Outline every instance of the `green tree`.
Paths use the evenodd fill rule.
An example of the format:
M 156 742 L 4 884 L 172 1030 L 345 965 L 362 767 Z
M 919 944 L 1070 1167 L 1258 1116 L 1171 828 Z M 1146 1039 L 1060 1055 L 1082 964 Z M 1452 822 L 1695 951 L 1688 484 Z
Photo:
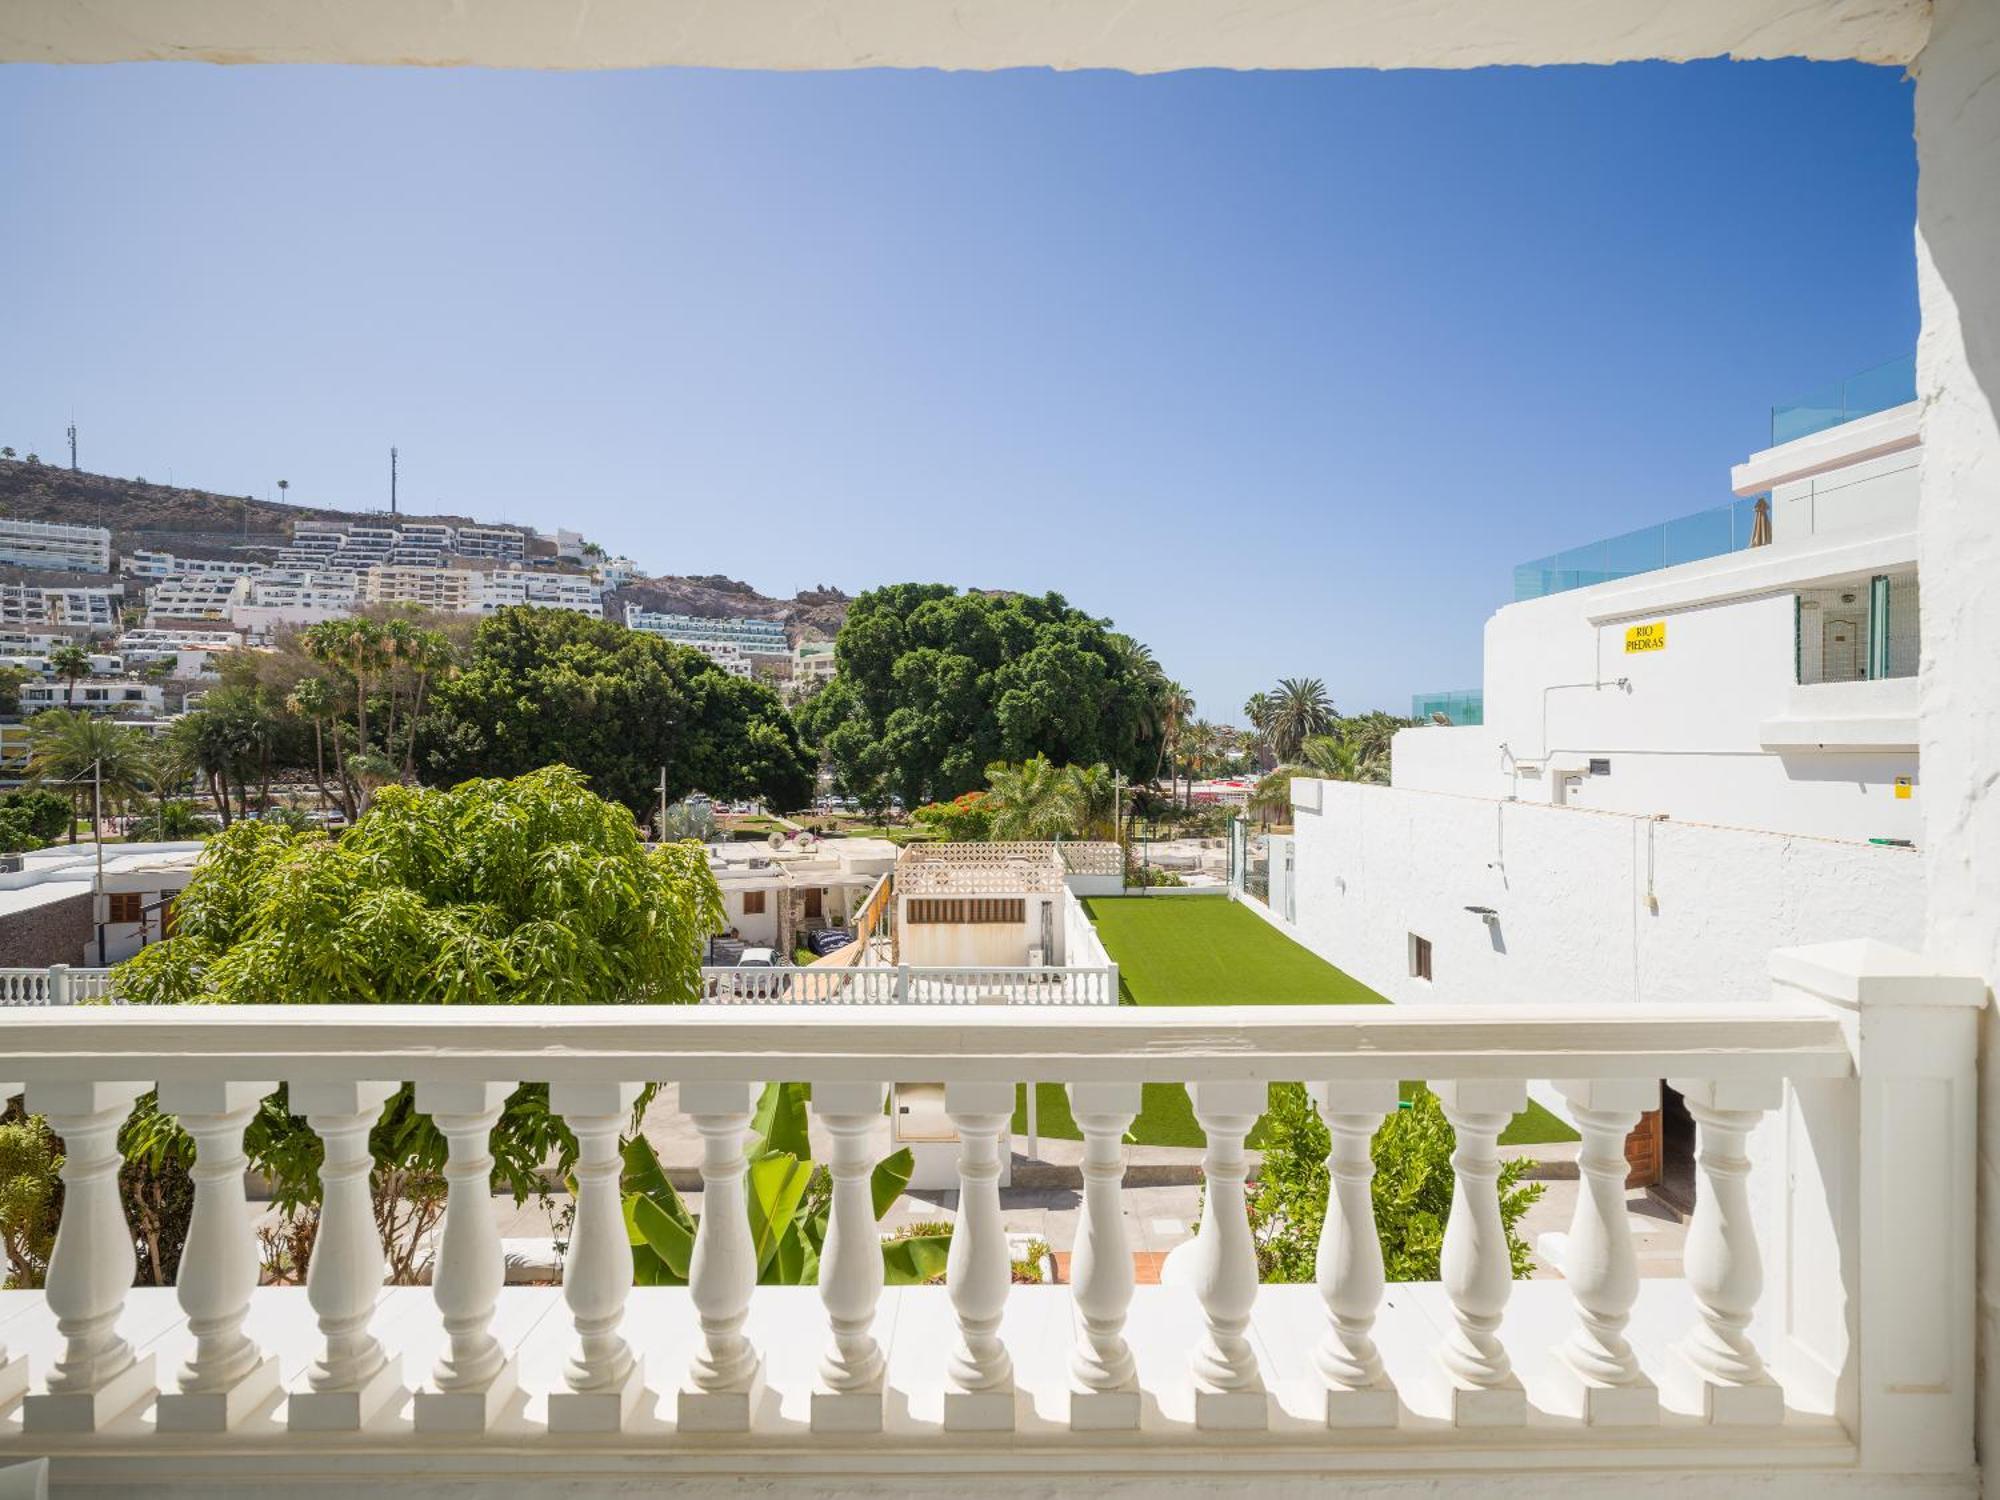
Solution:
M 58 1174 L 63 1160 L 59 1144 L 41 1116 L 25 1116 L 19 1108 L 0 1101 L 0 1247 L 6 1255 L 6 1276 L 0 1283 L 6 1290 L 42 1287 L 59 1222 L 62 1190 Z
M 1153 679 L 1105 625 L 1056 596 L 961 594 L 947 585 L 901 584 L 866 592 L 851 605 L 837 640 L 841 674 L 801 709 L 801 726 L 830 762 L 842 789 L 871 805 L 895 795 L 911 807 L 978 789 L 993 762 L 1019 763 L 1041 754 L 1057 765 L 1104 763 L 1135 776 L 1158 758 Z
M 52 672 L 65 682 L 65 707 L 74 709 L 74 691 L 77 680 L 90 675 L 92 670 L 90 654 L 84 647 L 72 642 L 55 648 L 48 657 Z
M 12 817 L 28 834 L 45 843 L 58 839 L 71 827 L 72 811 L 69 801 L 59 794 L 40 788 L 28 787 L 0 794 L 0 816 Z
M 19 688 L 33 678 L 33 674 L 24 668 L 8 663 L 0 663 L 0 715 L 14 715 L 20 712 Z
M 949 802 L 926 804 L 913 810 L 911 816 L 914 822 L 937 830 L 937 837 L 950 842 L 985 842 L 991 838 L 994 814 L 989 804 L 990 794 L 982 790 L 963 794 Z
M 324 725 L 334 706 L 334 692 L 325 678 L 316 676 L 302 679 L 294 686 L 286 701 L 288 711 L 311 722 L 314 735 L 315 769 L 316 782 L 324 808 L 327 798 L 324 757 Z
M 74 807 L 91 807 L 94 790 L 101 788 L 102 811 L 113 811 L 135 800 L 152 781 L 151 749 L 143 732 L 85 712 L 48 709 L 28 722 L 28 772 L 35 782 L 64 786 Z M 93 815 L 93 835 L 101 838 L 102 831 Z M 70 840 L 75 841 L 75 828 L 72 822 Z
M 473 775 L 516 775 L 554 762 L 575 767 L 597 791 L 642 815 L 657 805 L 662 767 L 670 802 L 698 789 L 722 798 L 755 798 L 778 810 L 804 806 L 811 798 L 815 766 L 797 728 L 771 687 L 728 674 L 698 651 L 570 611 L 513 606 L 480 623 L 462 670 L 435 684 L 419 732 L 417 765 L 427 779 L 447 782 Z
M 1284 678 L 1279 681 L 1269 700 L 1268 721 L 1264 728 L 1273 752 L 1281 763 L 1294 760 L 1306 739 L 1333 729 L 1336 719 L 1334 707 L 1322 680 L 1317 678 Z
M 119 968 L 118 997 L 133 1004 L 293 1002 L 297 1003 L 682 1003 L 698 997 L 700 944 L 723 924 L 721 896 L 699 846 L 672 843 L 647 851 L 628 812 L 588 792 L 576 771 L 552 767 L 511 781 L 472 781 L 446 791 L 387 786 L 355 827 L 338 840 L 265 822 L 239 821 L 210 841 L 177 904 L 174 933 Z M 390 1101 L 370 1139 L 376 1155 L 377 1216 L 399 1277 L 412 1273 L 418 1246 L 435 1221 L 445 1142 L 405 1089 Z M 497 1179 L 520 1200 L 539 1192 L 539 1169 L 574 1152 L 574 1142 L 548 1110 L 546 1086 L 525 1084 L 509 1101 L 493 1140 Z M 272 1179 L 280 1211 L 309 1214 L 317 1203 L 319 1147 L 312 1132 L 288 1111 L 283 1090 L 266 1101 L 245 1140 L 255 1166 Z M 145 1126 L 143 1107 L 135 1125 L 154 1152 L 184 1140 L 172 1125 Z
M 1444 1232 L 1455 1182 L 1450 1161 L 1456 1138 L 1434 1095 L 1419 1087 L 1405 1108 L 1395 1111 L 1375 1135 L 1371 1150 L 1376 1167 L 1370 1192 L 1388 1281 L 1438 1280 Z M 1264 1120 L 1263 1162 L 1250 1210 L 1262 1281 L 1292 1283 L 1313 1282 L 1316 1247 L 1327 1203 L 1329 1134 L 1301 1084 L 1274 1084 Z M 1518 1231 L 1519 1220 L 1544 1191 L 1539 1183 L 1522 1181 L 1532 1163 L 1519 1159 L 1502 1162 L 1498 1185 L 1501 1218 L 1516 1279 L 1530 1275 L 1532 1252 Z
M 1047 840 L 1078 836 L 1082 822 L 1077 783 L 1065 767 L 1058 767 L 1045 756 L 1037 755 L 1015 766 L 997 762 L 987 768 L 989 790 L 986 805 L 991 814 L 991 837 L 996 840 Z

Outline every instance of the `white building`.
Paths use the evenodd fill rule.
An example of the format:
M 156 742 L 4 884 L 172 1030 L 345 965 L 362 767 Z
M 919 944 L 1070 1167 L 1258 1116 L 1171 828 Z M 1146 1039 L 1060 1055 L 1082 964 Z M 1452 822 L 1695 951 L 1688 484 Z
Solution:
M 489 613 L 514 605 L 532 605 L 546 608 L 567 609 L 601 618 L 600 590 L 588 575 L 549 572 L 516 566 L 480 573 L 477 607 L 480 612 Z
M 360 595 L 365 602 L 375 604 L 412 604 L 446 613 L 469 613 L 478 611 L 480 596 L 480 574 L 470 569 L 446 567 L 390 566 L 376 566 L 361 575 Z
M 150 628 L 164 621 L 228 621 L 233 607 L 249 597 L 253 584 L 248 577 L 225 576 L 176 577 L 163 581 L 148 589 L 145 622 Z
M 134 680 L 108 680 L 92 676 L 72 684 L 61 681 L 24 682 L 18 690 L 22 713 L 27 716 L 51 708 L 71 708 L 98 714 L 137 715 L 158 715 L 164 711 L 164 693 L 159 683 Z
M 636 604 L 626 605 L 627 627 L 656 635 L 671 642 L 701 650 L 731 674 L 748 677 L 760 663 L 782 664 L 789 669 L 792 652 L 782 622 L 750 618 L 711 618 L 647 610 Z
M 268 565 L 261 562 L 177 557 L 172 553 L 149 549 L 139 549 L 120 557 L 120 569 L 126 576 L 150 579 L 221 577 L 261 577 L 269 571 Z
M 246 646 L 245 636 L 237 629 L 172 629 L 148 628 L 126 631 L 119 639 L 119 650 L 128 666 L 136 667 L 164 660 L 172 660 L 169 676 L 181 680 L 209 679 L 218 676 L 216 658 L 226 652 Z
M 592 566 L 592 575 L 604 590 L 620 588 L 634 581 L 649 577 L 648 573 L 631 558 L 622 556 L 601 561 Z
M 888 840 L 863 838 L 819 840 L 809 836 L 782 838 L 769 844 L 745 842 L 711 844 L 708 849 L 709 866 L 723 893 L 726 931 L 750 946 L 767 946 L 789 956 L 796 939 L 817 928 L 848 926 L 852 913 L 871 888 L 896 866 L 898 848 Z
M 895 896 L 898 962 L 916 966 L 991 967 L 1098 965 L 1108 962 L 1074 896 L 1117 893 L 1123 889 L 1123 858 L 1117 845 L 1096 843 L 996 842 L 988 843 L 916 843 L 904 848 L 896 864 Z
M 111 571 L 110 533 L 108 528 L 59 524 L 0 517 L 0 565 L 102 574 Z
M 827 641 L 804 641 L 794 648 L 792 660 L 792 680 L 795 688 L 806 689 L 819 686 L 831 681 L 837 674 L 838 667 L 835 643 Z
M 525 561 L 525 534 L 516 528 L 466 526 L 457 528 L 455 544 L 452 549 L 461 556 L 510 562 Z
M 203 845 L 195 842 L 106 845 L 101 858 L 95 844 L 57 845 L 19 857 L 17 869 L 0 868 L 0 946 L 8 949 L 11 960 L 92 968 L 121 963 L 171 931 L 173 901 L 189 882 Z
M 124 591 L 120 584 L 67 587 L 0 582 L 0 627 L 20 630 L 39 626 L 58 627 L 89 633 L 104 633 L 114 630 L 119 623 Z

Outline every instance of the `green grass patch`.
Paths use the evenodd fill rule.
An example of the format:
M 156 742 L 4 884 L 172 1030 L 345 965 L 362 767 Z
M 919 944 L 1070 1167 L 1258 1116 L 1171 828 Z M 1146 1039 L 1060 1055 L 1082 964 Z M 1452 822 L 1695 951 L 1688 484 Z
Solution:
M 1119 965 L 1121 1000 L 1140 1005 L 1291 1004 L 1387 1003 L 1384 997 L 1284 935 L 1259 916 L 1223 896 L 1086 897 L 1083 903 L 1112 959 Z

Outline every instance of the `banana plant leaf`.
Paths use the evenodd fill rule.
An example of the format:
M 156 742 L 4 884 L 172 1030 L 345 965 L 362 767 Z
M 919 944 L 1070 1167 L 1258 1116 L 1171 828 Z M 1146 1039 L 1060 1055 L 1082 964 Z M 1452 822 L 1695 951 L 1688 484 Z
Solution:
M 807 1112 L 804 1086 L 796 1083 L 769 1083 L 761 1092 L 752 1118 L 750 1154 L 753 1158 L 769 1153 L 786 1153 L 801 1161 L 810 1163 L 811 1155 L 807 1125 Z
M 775 1152 L 754 1158 L 749 1165 L 746 1185 L 751 1233 L 760 1280 L 777 1255 L 781 1240 L 797 1238 L 796 1216 L 812 1172 L 812 1164 L 789 1153 Z
M 891 1154 L 876 1165 L 871 1175 L 871 1195 L 874 1214 L 878 1221 L 884 1216 L 906 1189 L 914 1168 L 913 1154 L 907 1146 Z
M 945 1273 L 949 1251 L 950 1239 L 949 1234 L 920 1236 L 883 1243 L 885 1285 L 916 1285 L 926 1283 Z
M 686 1285 L 697 1224 L 667 1177 L 651 1144 L 637 1135 L 622 1148 L 621 1203 L 629 1243 L 633 1248 L 635 1285 Z

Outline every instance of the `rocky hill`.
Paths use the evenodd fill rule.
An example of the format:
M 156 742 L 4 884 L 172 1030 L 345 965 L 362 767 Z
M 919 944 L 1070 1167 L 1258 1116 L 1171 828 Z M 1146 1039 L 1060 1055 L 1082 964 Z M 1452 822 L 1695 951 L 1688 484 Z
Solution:
M 283 545 L 295 520 L 382 521 L 387 514 L 303 506 L 71 470 L 46 464 L 0 459 L 0 517 L 111 528 L 114 551 L 153 548 L 191 557 L 227 558 Z M 646 608 L 713 618 L 752 617 L 783 619 L 797 639 L 832 638 L 844 618 L 849 595 L 824 585 L 787 600 L 766 597 L 747 583 L 716 574 L 690 577 L 665 576 L 638 581 L 606 596 L 606 615 L 622 620 L 628 601 Z M 520 525 L 465 516 L 401 513 L 397 520 L 450 524 Z M 530 555 L 553 556 L 553 542 L 543 538 L 530 546 Z M 614 554 L 625 549 L 619 538 L 606 538 L 603 544 Z

